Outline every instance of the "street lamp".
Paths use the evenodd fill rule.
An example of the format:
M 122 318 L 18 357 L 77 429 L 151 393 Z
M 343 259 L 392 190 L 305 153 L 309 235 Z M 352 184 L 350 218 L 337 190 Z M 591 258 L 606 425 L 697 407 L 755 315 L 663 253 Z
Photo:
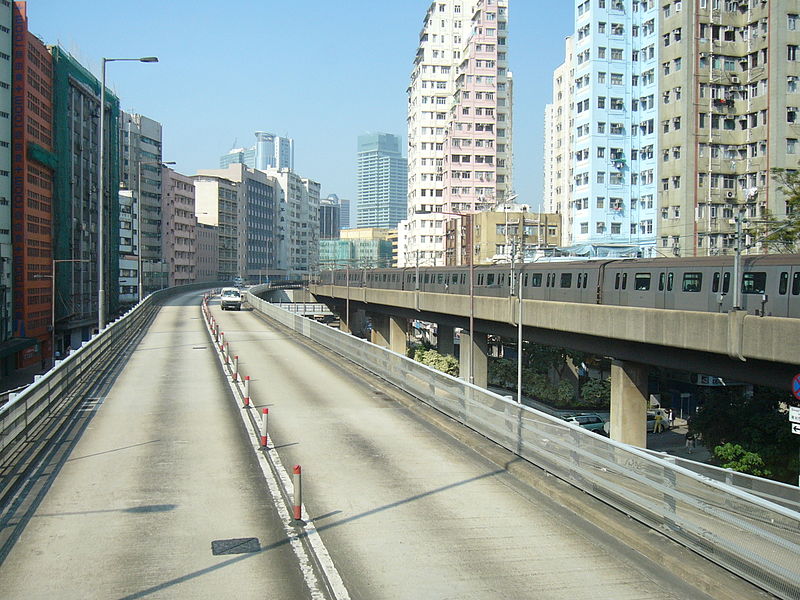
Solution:
M 104 126 L 106 77 L 106 66 L 107 62 L 132 61 L 150 63 L 159 61 L 155 56 L 136 58 L 102 58 L 99 123 L 98 162 L 98 232 L 97 245 L 98 285 L 98 332 L 103 330 L 106 324 L 104 278 L 104 220 L 103 216 L 104 210 Z
M 176 161 L 168 161 L 164 162 L 156 160 L 150 160 L 146 161 L 137 161 L 137 204 L 136 225 L 138 237 L 137 262 L 137 296 L 139 303 L 143 299 L 144 293 L 143 294 L 142 253 L 142 243 L 141 220 L 142 205 L 141 182 L 141 168 L 143 164 L 175 165 Z M 163 251 L 161 259 L 163 260 Z

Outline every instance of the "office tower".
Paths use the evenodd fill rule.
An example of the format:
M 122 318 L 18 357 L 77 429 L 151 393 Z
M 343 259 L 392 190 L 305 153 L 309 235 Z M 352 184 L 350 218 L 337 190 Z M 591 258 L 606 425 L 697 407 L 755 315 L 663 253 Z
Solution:
M 235 183 L 239 190 L 237 202 L 238 217 L 237 258 L 237 275 L 249 281 L 259 281 L 281 273 L 279 262 L 279 247 L 282 242 L 279 215 L 279 197 L 282 191 L 274 178 L 259 170 L 250 168 L 242 164 L 231 164 L 226 169 L 198 171 L 198 176 L 216 176 Z
M 340 215 L 341 207 L 334 197 L 329 196 L 320 200 L 320 240 L 338 239 L 340 230 Z
M 119 100 L 107 89 L 105 93 L 104 158 L 105 167 L 103 213 L 105 238 L 98 248 L 97 169 L 99 148 L 100 82 L 71 56 L 59 47 L 51 47 L 54 69 L 54 142 L 56 158 L 54 236 L 54 258 L 57 262 L 55 314 L 57 345 L 63 337 L 65 345 L 75 348 L 90 338 L 98 323 L 98 270 L 97 259 L 100 249 L 104 254 L 104 281 L 109 282 L 105 289 L 106 314 L 113 315 L 118 311 L 119 249 L 119 206 L 118 202 L 119 178 Z
M 170 268 L 164 259 L 162 233 L 162 140 L 162 124 L 143 115 L 122 112 L 120 122 L 120 149 L 121 159 L 120 178 L 126 188 L 135 191 L 139 216 L 139 250 L 141 254 L 142 282 L 145 295 L 166 286 L 167 274 Z
M 256 144 L 248 148 L 234 148 L 220 158 L 220 168 L 226 168 L 231 164 L 243 164 L 250 168 L 265 170 L 269 168 L 277 168 L 294 169 L 294 140 L 292 139 L 265 132 L 255 132 Z
M 350 199 L 339 198 L 336 194 L 331 194 L 327 197 L 330 199 L 334 199 L 340 204 L 340 230 L 349 228 L 353 226 L 355 221 L 352 217 L 352 209 Z
M 405 218 L 407 201 L 407 163 L 400 150 L 401 140 L 398 136 L 384 133 L 370 133 L 358 136 L 357 179 L 357 227 L 362 228 L 380 227 L 385 228 L 395 227 L 399 221 Z
M 568 36 L 565 41 L 565 62 L 556 69 L 553 75 L 553 85 L 552 102 L 545 107 L 544 176 L 543 205 L 546 213 L 563 215 L 564 220 L 560 228 L 562 237 L 557 244 L 564 246 L 572 244 L 571 229 L 572 221 L 566 221 L 570 214 L 567 209 L 571 198 L 570 191 L 572 187 L 572 127 L 573 117 L 571 112 L 574 72 L 572 61 L 572 36 Z
M 54 357 L 52 311 L 54 293 L 52 245 L 54 157 L 53 152 L 53 73 L 52 58 L 44 44 L 29 31 L 25 2 L 15 2 L 13 7 L 13 27 L 0 31 L 0 48 L 13 58 L 13 63 L 0 61 L 0 104 L 0 171 L 13 176 L 0 177 L 0 285 L 0 343 L 2 366 L 0 374 L 39 363 L 46 364 Z M 5 20 L 12 10 L 0 5 L 0 22 L 10 25 Z M 8 51 L 6 44 L 11 42 L 13 30 L 13 52 Z M 10 86 L 12 70 L 14 85 Z
M 409 85 L 408 134 L 408 194 L 407 219 L 399 225 L 399 264 L 445 264 L 444 219 L 453 218 L 446 213 L 465 213 L 485 210 L 511 197 L 512 86 L 507 57 L 507 46 L 508 0 L 487 1 L 446 0 L 431 3 L 425 17 Z
M 795 2 L 721 2 L 694 0 L 663 4 L 659 16 L 659 102 L 658 249 L 662 254 L 688 256 L 733 253 L 736 247 L 735 218 L 748 218 L 749 234 L 741 241 L 754 252 L 763 252 L 762 237 L 777 226 L 763 225 L 767 211 L 778 221 L 787 215 L 786 203 L 770 173 L 773 168 L 797 169 L 799 152 L 800 62 L 800 6 Z
M 168 286 L 185 285 L 196 282 L 196 226 L 194 182 L 191 177 L 181 174 L 166 166 L 162 166 L 162 240 L 164 261 L 167 267 Z

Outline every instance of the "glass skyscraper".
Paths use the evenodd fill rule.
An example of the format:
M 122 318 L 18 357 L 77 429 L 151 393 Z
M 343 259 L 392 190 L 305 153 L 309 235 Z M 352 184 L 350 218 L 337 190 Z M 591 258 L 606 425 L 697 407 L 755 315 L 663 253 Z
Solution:
M 407 194 L 407 163 L 400 150 L 401 142 L 399 136 L 383 133 L 371 133 L 358 136 L 357 192 L 357 228 L 372 227 L 393 228 L 406 216 Z

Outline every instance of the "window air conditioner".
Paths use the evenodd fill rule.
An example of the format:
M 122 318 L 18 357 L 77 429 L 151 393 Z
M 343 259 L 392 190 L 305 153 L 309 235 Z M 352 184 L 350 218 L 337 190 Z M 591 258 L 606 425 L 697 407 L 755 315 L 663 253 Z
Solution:
M 731 83 L 735 84 L 739 84 L 740 81 L 738 76 L 732 75 L 730 78 Z
M 730 199 L 734 198 L 735 195 L 733 191 L 727 191 L 725 195 L 726 197 L 726 198 Z

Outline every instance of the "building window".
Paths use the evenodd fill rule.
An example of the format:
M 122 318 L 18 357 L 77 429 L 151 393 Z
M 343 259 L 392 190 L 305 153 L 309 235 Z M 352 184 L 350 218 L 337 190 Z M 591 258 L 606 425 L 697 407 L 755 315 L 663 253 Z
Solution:
M 786 143 L 786 148 L 787 154 L 797 154 L 797 139 L 791 138 L 787 138 Z
M 787 60 L 792 61 L 796 61 L 797 59 L 797 54 L 798 46 L 796 45 L 787 45 Z

